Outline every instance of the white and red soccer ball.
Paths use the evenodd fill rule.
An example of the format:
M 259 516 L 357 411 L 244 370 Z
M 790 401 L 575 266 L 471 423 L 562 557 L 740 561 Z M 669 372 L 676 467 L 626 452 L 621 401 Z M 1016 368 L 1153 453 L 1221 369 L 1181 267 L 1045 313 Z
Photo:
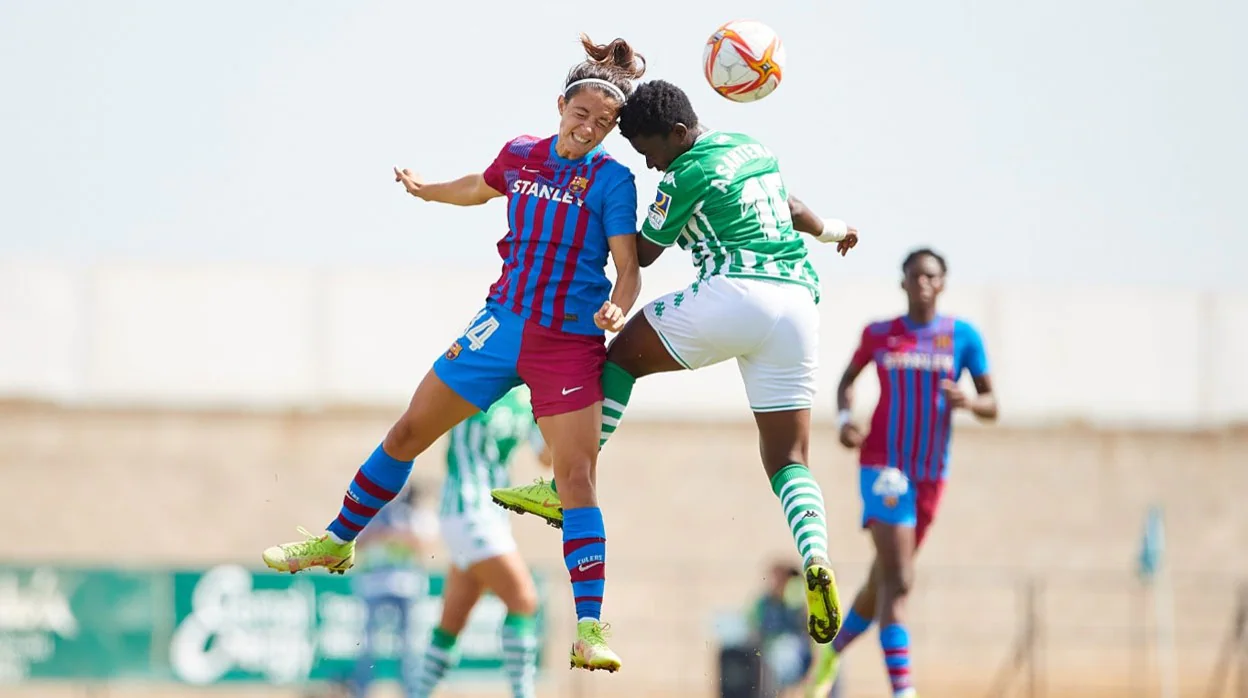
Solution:
M 733 20 L 719 27 L 708 40 L 704 50 L 703 64 L 705 79 L 723 97 L 738 102 L 751 102 L 759 100 L 772 93 L 780 84 L 786 59 L 784 47 L 778 35 L 767 25 L 753 20 Z

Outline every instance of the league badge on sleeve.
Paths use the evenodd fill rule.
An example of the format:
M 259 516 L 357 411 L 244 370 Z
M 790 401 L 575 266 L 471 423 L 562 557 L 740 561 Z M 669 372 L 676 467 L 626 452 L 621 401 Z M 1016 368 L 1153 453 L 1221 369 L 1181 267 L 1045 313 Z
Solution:
M 661 229 L 665 223 L 672 198 L 661 190 L 657 190 L 656 199 L 648 208 L 648 222 L 652 228 Z

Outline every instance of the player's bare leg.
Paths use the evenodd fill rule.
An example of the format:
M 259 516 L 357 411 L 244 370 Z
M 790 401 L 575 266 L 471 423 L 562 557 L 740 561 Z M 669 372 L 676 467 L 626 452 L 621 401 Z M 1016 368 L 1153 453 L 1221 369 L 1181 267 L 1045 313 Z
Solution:
M 553 456 L 553 470 L 562 501 L 564 558 L 569 572 L 578 619 L 577 636 L 570 653 L 571 667 L 613 672 L 622 667 L 620 657 L 606 645 L 607 626 L 600 621 L 605 585 L 605 528 L 596 497 L 596 466 L 598 450 L 597 438 L 601 421 L 601 402 L 580 410 L 538 418 L 538 425 Z
M 347 490 L 339 514 L 322 535 L 313 535 L 302 529 L 305 540 L 281 544 L 265 550 L 262 557 L 266 565 L 274 570 L 293 573 L 319 565 L 340 574 L 354 565 L 354 539 L 383 506 L 396 496 L 408 479 L 414 459 L 454 426 L 479 410 L 462 398 L 430 370 L 415 391 L 407 409 L 391 428 L 383 441 L 358 471 Z
M 636 379 L 656 373 L 686 370 L 686 367 L 673 358 L 655 329 L 650 324 L 643 312 L 631 318 L 609 346 L 603 376 L 604 399 L 599 438 L 599 449 L 603 446 L 619 424 L 631 393 L 633 383 Z M 563 506 L 557 487 L 561 490 L 564 486 L 561 482 L 557 485 L 540 480 L 533 484 L 496 489 L 491 492 L 494 501 L 505 508 L 520 514 L 529 513 L 540 517 L 556 528 L 563 526 Z
M 658 333 L 649 322 L 644 313 L 636 313 L 608 346 L 607 361 L 618 365 L 635 378 L 639 378 L 657 373 L 686 370 L 685 366 L 673 358 Z
M 804 562 L 808 609 L 808 631 L 814 641 L 821 644 L 831 643 L 841 627 L 841 613 L 838 589 L 827 555 L 828 542 L 825 506 L 821 490 L 805 464 L 808 460 L 810 431 L 810 409 L 768 412 L 755 412 L 755 418 L 759 433 L 760 456 L 774 492 L 779 497 L 784 515 Z
M 869 528 L 877 552 L 878 572 L 875 615 L 880 624 L 879 636 L 895 698 L 912 698 L 915 694 L 910 674 L 909 636 L 904 619 L 907 599 L 913 583 L 914 573 L 915 528 L 872 521 Z

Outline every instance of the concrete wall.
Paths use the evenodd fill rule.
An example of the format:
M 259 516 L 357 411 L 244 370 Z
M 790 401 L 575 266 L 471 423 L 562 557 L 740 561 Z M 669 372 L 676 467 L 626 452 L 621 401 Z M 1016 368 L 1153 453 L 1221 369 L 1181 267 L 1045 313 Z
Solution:
M 80 268 L 28 265 L 0 266 L 0 397 L 28 397 L 81 405 L 277 408 L 335 405 L 395 406 L 403 404 L 421 375 L 478 310 L 495 270 L 411 269 L 312 270 L 225 266 L 101 266 Z M 976 288 L 959 286 L 954 279 L 944 307 L 979 324 L 985 338 L 1008 424 L 1029 425 L 1082 421 L 1138 425 L 1192 426 L 1248 422 L 1248 367 L 1238 352 L 1248 341 L 1248 296 L 1115 288 Z M 899 313 L 903 300 L 892 279 L 872 284 L 844 284 L 828 271 L 823 304 L 821 404 L 817 419 L 832 420 L 832 389 L 865 321 Z M 746 403 L 734 365 L 724 364 L 691 374 L 651 377 L 637 393 L 632 415 L 705 419 L 740 418 Z M 693 273 L 682 265 L 671 264 L 646 274 L 643 300 L 685 286 Z M 878 393 L 869 376 L 858 384 L 864 410 Z

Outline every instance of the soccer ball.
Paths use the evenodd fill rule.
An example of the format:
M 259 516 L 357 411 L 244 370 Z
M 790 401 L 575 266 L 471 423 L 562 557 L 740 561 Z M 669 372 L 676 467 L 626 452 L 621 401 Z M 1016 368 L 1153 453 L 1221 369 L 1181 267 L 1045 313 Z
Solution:
M 779 86 L 786 57 L 784 48 L 778 35 L 767 25 L 751 20 L 735 20 L 722 25 L 708 40 L 704 50 L 703 64 L 705 79 L 723 97 L 738 102 L 751 102 L 759 100 L 770 94 Z

